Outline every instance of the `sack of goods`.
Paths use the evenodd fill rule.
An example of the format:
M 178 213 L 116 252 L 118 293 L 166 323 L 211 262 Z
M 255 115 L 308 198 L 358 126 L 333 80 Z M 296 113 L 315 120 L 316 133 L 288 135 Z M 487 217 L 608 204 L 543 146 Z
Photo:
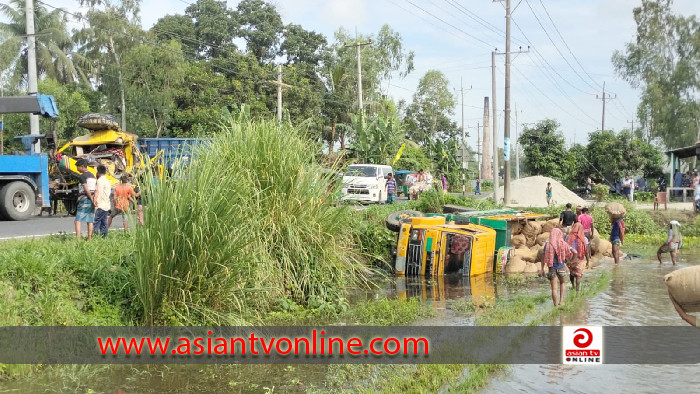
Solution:
M 687 312 L 700 312 L 700 266 L 695 266 L 680 269 L 665 275 L 664 279 L 670 294 L 681 307 Z
M 83 116 L 78 119 L 77 125 L 84 128 L 95 131 L 108 130 L 120 130 L 119 125 L 115 116 L 106 114 L 92 113 Z
M 606 204 L 605 209 L 606 213 L 613 219 L 619 219 L 625 216 L 626 214 L 626 210 L 624 206 L 622 204 L 614 202 L 613 202 Z

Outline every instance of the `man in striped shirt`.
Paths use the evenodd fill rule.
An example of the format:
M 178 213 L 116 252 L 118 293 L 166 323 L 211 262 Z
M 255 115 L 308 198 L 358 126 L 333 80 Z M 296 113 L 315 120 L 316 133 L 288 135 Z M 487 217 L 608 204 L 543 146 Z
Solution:
M 389 173 L 387 177 L 386 187 L 387 195 L 387 201 L 385 201 L 389 204 L 393 204 L 396 190 L 396 182 L 391 173 Z

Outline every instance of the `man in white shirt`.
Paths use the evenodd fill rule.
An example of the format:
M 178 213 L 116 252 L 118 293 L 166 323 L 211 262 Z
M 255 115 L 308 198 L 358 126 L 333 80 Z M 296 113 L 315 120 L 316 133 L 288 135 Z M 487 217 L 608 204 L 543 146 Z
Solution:
M 99 165 L 97 168 L 97 179 L 95 193 L 95 203 L 96 209 L 94 222 L 95 232 L 97 234 L 101 233 L 103 237 L 107 237 L 108 229 L 108 219 L 110 214 L 111 204 L 110 198 L 111 190 L 111 184 L 106 175 L 107 171 L 105 165 Z
M 623 180 L 621 185 L 623 193 L 624 194 L 628 196 L 630 202 L 634 201 L 633 200 L 634 186 L 634 180 L 628 175 L 626 175 L 624 180 Z

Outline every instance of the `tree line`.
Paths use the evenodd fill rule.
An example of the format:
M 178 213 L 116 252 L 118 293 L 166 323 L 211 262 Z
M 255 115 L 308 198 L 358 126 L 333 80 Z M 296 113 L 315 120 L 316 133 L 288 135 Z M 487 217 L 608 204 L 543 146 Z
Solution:
M 194 137 L 215 134 L 222 112 L 246 108 L 253 118 L 271 117 L 277 109 L 277 65 L 283 65 L 284 120 L 306 127 L 308 137 L 317 142 L 319 153 L 331 158 L 348 157 L 367 162 L 391 163 L 403 144 L 403 154 L 396 167 L 415 169 L 426 167 L 446 173 L 455 181 L 460 167 L 458 152 L 461 131 L 452 118 L 457 101 L 443 72 L 429 69 L 421 78 L 411 100 L 396 102 L 387 96 L 391 83 L 414 72 L 414 53 L 406 48 L 400 34 L 387 25 L 370 34 L 353 34 L 341 28 L 330 38 L 293 23 L 285 23 L 274 4 L 261 0 L 243 0 L 233 9 L 225 1 L 200 0 L 188 6 L 183 14 L 166 15 L 147 31 L 140 24 L 140 0 L 79 0 L 83 13 L 61 9 L 43 1 L 36 1 L 35 18 L 40 92 L 56 96 L 61 114 L 57 136 L 66 141 L 84 132 L 74 126 L 79 116 L 90 111 L 117 115 L 124 129 L 143 137 Z M 641 127 L 614 137 L 637 150 L 637 141 L 674 147 L 695 142 L 700 109 L 697 102 L 700 37 L 697 18 L 672 15 L 671 0 L 645 0 L 632 12 L 638 27 L 635 40 L 612 56 L 618 74 L 643 90 L 638 112 Z M 27 84 L 24 0 L 12 0 L 0 6 L 0 11 L 8 22 L 0 24 L 0 65 L 6 94 L 25 94 Z M 12 137 L 28 130 L 27 116 L 6 116 L 4 141 L 7 147 L 14 143 Z M 373 42 L 360 47 L 364 104 L 361 112 L 358 107 L 356 42 Z M 538 163 L 543 151 L 525 149 L 524 161 Z M 532 174 L 549 171 L 537 165 L 526 164 L 526 171 Z M 591 142 L 612 136 L 606 131 L 594 133 Z M 591 153 L 596 148 L 574 147 L 568 151 Z M 545 120 L 534 129 L 558 129 Z M 561 169 L 561 156 L 547 163 Z M 552 170 L 549 175 L 570 176 L 562 173 Z M 522 147 L 528 145 L 526 132 Z

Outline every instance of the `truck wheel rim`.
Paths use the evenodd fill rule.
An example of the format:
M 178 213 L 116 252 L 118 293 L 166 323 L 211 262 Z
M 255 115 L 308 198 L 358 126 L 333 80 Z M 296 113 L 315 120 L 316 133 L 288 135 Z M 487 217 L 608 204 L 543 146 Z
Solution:
M 13 196 L 13 206 L 16 212 L 24 212 L 28 210 L 29 204 L 28 197 L 26 193 L 22 191 L 16 191 Z

